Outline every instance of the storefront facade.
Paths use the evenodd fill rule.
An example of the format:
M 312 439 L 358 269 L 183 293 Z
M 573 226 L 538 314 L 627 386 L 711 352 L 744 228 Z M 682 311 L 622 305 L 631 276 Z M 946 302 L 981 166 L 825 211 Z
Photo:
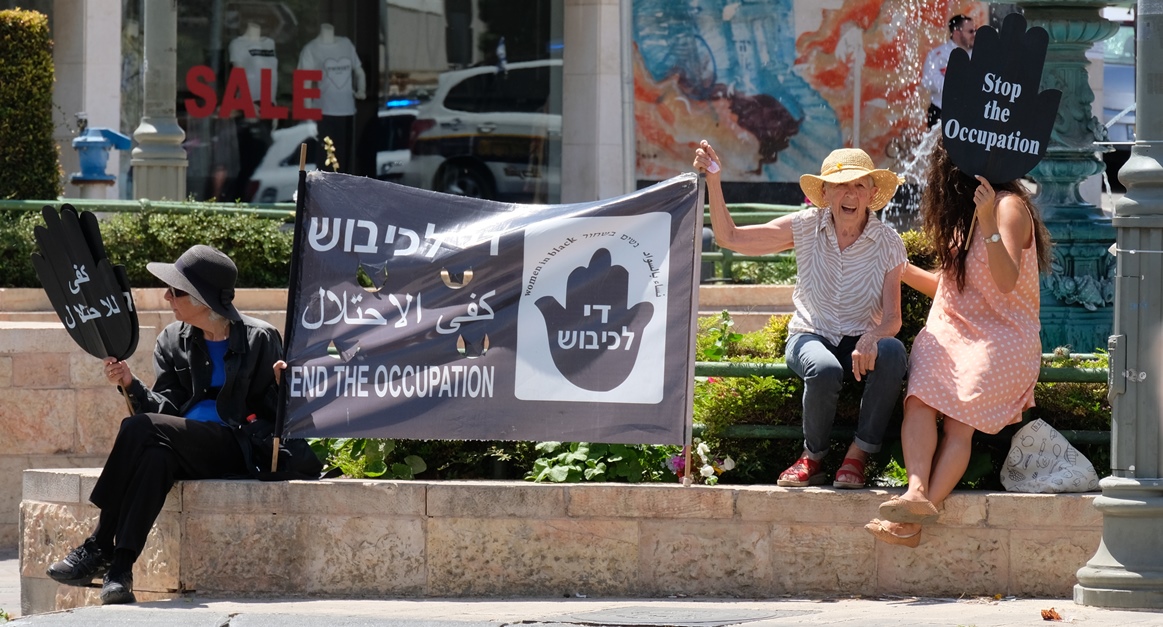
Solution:
M 655 0 L 350 0 L 322 3 L 299 0 L 180 0 L 177 6 L 175 108 L 188 160 L 185 196 L 202 201 L 288 202 L 295 186 L 299 144 L 308 143 L 308 165 L 440 191 L 518 202 L 570 202 L 615 196 L 688 169 L 692 148 L 701 137 L 715 142 L 728 167 L 725 180 L 750 201 L 794 202 L 797 175 L 813 168 L 832 147 L 863 146 L 879 164 L 903 171 L 921 129 L 926 97 L 919 88 L 920 58 L 945 39 L 944 21 L 955 12 L 969 13 L 985 24 L 988 4 L 950 0 L 783 0 L 666 2 Z M 56 29 L 68 27 L 77 35 L 57 36 L 59 111 L 63 163 L 69 172 L 71 111 L 88 111 L 89 124 L 134 133 L 143 114 L 144 14 L 155 0 L 41 0 Z M 130 161 L 124 153 L 119 161 L 119 198 L 132 196 Z M 111 64 L 108 43 L 118 48 Z

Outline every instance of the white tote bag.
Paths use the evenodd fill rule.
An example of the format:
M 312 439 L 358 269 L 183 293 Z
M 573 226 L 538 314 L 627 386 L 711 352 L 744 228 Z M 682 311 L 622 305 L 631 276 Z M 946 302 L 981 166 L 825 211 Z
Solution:
M 1007 491 L 1033 493 L 1085 492 L 1099 490 L 1099 479 L 1091 462 L 1066 440 L 1064 436 L 1040 418 L 1024 425 L 1012 438 L 1011 449 L 1001 471 L 1001 482 Z

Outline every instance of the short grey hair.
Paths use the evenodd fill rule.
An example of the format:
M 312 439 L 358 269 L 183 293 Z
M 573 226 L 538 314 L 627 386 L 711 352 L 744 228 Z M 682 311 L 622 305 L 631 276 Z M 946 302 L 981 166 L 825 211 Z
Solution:
M 218 322 L 226 319 L 226 318 L 212 309 L 192 292 L 188 294 L 189 299 L 198 306 L 209 310 L 208 313 L 209 320 L 212 322 Z

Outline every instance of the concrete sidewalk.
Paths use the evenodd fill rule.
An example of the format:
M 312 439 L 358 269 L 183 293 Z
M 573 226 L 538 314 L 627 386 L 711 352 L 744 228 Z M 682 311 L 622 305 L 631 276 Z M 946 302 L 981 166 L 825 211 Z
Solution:
M 1042 618 L 1042 610 L 1055 610 L 1066 623 L 1126 627 L 1163 625 L 1163 612 L 1112 610 L 1078 606 L 1066 599 L 918 598 L 897 597 L 751 600 L 699 599 L 608 599 L 570 598 L 548 599 L 402 599 L 384 600 L 212 599 L 196 595 L 176 600 L 120 606 L 99 606 L 20 617 L 18 561 L 13 551 L 0 553 L 0 607 L 14 618 L 8 625 L 98 627 L 172 626 L 211 627 L 280 627 L 289 623 L 299 627 L 391 626 L 396 627 L 501 627 L 511 625 L 547 627 L 587 626 L 592 627 L 727 627 L 781 627 L 799 625 L 827 625 L 872 627 L 953 626 L 993 627 L 1020 625 L 1053 625 Z
M 1056 624 L 1042 620 L 1041 611 L 1053 608 L 1066 623 L 1092 625 L 1144 626 L 1163 624 L 1163 614 L 1078 607 L 1066 600 L 1022 600 L 901 598 L 802 600 L 589 599 L 357 600 L 216 600 L 196 598 L 122 606 L 94 607 L 28 616 L 14 620 L 11 625 L 48 626 L 123 627 L 141 625 L 174 625 L 208 627 L 247 627 L 293 625 L 297 627 L 391 626 L 396 627 L 498 627 L 513 625 L 540 627 L 579 625 L 637 627 L 655 626 L 694 627 L 779 627 L 799 625 L 827 625 L 884 627 L 923 626 L 970 626 L 981 627 Z

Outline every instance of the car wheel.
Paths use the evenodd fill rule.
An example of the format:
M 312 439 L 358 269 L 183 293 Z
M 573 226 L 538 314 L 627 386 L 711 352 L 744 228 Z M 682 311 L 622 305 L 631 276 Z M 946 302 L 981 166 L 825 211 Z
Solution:
M 452 163 L 443 165 L 437 175 L 436 191 L 456 195 L 477 198 L 492 199 L 494 195 L 491 177 L 479 167 L 471 164 L 459 163 Z

